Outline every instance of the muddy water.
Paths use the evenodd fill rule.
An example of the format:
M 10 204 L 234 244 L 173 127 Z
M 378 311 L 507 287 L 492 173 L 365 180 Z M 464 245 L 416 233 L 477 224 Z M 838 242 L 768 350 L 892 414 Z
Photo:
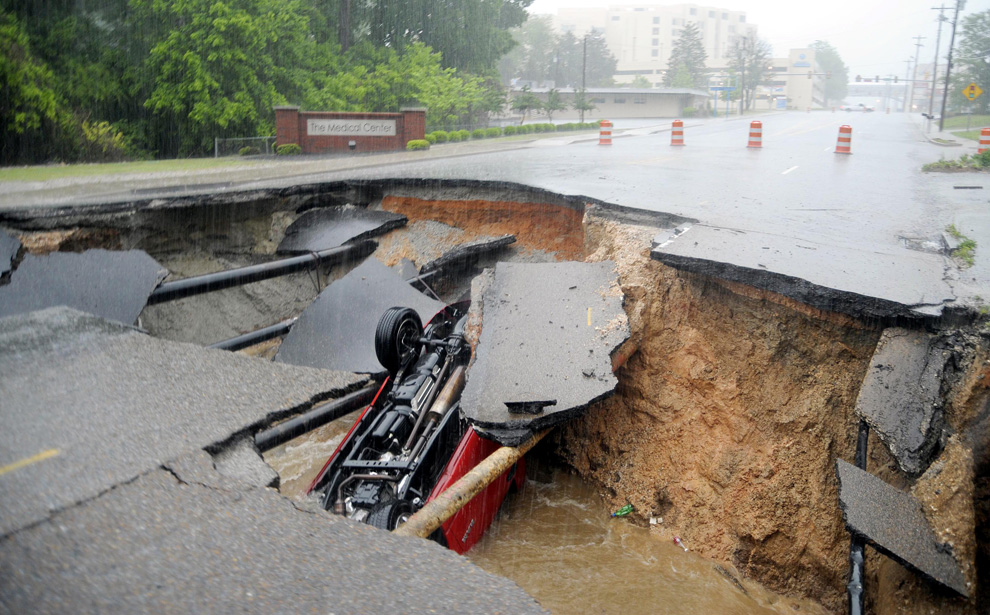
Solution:
M 636 525 L 623 518 L 612 518 L 594 488 L 565 470 L 555 470 L 548 484 L 529 480 L 521 493 L 514 495 L 484 538 L 467 555 L 474 563 L 491 572 L 512 579 L 554 614 L 713 614 L 825 613 L 816 603 L 777 596 L 754 583 L 737 580 L 731 572 L 719 570 L 713 562 L 673 544 L 672 535 L 659 525 L 650 529 Z
M 539 480 L 529 479 L 523 491 L 510 497 L 495 524 L 467 556 L 480 567 L 513 580 L 555 614 L 693 614 L 728 613 L 736 614 L 825 613 L 814 603 L 781 597 L 728 571 L 720 571 L 715 563 L 675 545 L 661 523 L 649 530 L 621 518 L 612 518 L 598 494 L 579 478 L 562 469 L 541 469 Z M 281 493 L 299 499 L 358 416 L 356 412 L 265 453 L 265 459 L 281 476 Z

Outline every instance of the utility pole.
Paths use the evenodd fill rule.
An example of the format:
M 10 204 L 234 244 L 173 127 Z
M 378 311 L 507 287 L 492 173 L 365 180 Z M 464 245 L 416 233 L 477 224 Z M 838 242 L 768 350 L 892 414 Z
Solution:
M 748 59 L 746 51 L 746 45 L 747 37 L 741 37 L 742 42 L 741 49 L 741 64 L 742 72 L 741 70 L 740 107 L 740 118 L 744 115 L 746 95 L 745 80 L 746 63 Z
M 913 110 L 913 105 L 915 89 L 914 82 L 917 76 L 917 67 L 920 48 L 923 46 L 921 42 L 926 37 L 917 36 L 914 37 L 916 49 L 914 60 L 914 64 L 912 70 L 909 83 L 909 97 L 906 111 L 909 113 Z
M 586 82 L 587 45 L 588 34 L 586 33 L 583 38 L 582 67 L 581 98 L 581 103 L 582 107 L 579 112 L 580 114 L 580 119 L 581 123 L 584 123 L 585 106 L 587 105 Z
M 930 96 L 928 113 L 929 119 L 929 129 L 932 115 L 933 115 L 933 106 L 935 90 L 937 82 L 937 78 L 938 56 L 942 23 L 946 20 L 943 12 L 949 8 L 943 5 L 939 7 L 932 7 L 932 10 L 940 10 L 938 20 L 939 24 L 936 41 L 932 80 L 932 86 Z
M 950 45 L 948 53 L 945 81 L 945 87 L 943 93 L 939 123 L 939 132 L 943 130 L 945 111 L 952 65 L 952 58 L 955 34 L 960 10 L 965 6 L 965 0 L 956 0 L 956 4 L 952 26 L 952 32 L 950 40 Z

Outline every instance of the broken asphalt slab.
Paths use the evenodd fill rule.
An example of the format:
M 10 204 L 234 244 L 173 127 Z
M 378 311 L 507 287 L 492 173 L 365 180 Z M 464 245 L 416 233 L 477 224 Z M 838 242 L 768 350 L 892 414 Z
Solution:
M 420 276 L 433 272 L 440 272 L 450 276 L 450 270 L 458 271 L 463 270 L 476 263 L 482 258 L 495 253 L 516 242 L 516 237 L 512 235 L 504 235 L 493 238 L 484 238 L 462 244 L 457 246 L 440 257 L 423 265 L 419 272 Z
M 444 307 L 443 303 L 430 298 L 418 291 L 394 272 L 374 258 L 369 258 L 342 278 L 333 282 L 302 313 L 279 348 L 275 362 L 360 373 L 379 374 L 386 371 L 378 361 L 374 346 L 375 332 L 382 314 L 391 307 L 406 307 L 415 309 L 424 325 Z
M 353 207 L 315 209 L 305 212 L 286 229 L 285 236 L 277 249 L 278 254 L 295 254 L 320 251 L 340 246 L 348 242 L 378 236 L 405 225 L 408 220 L 405 216 L 385 211 Z
M 888 328 L 883 333 L 872 358 L 857 399 L 856 410 L 886 445 L 903 471 L 912 475 L 919 475 L 928 467 L 937 448 L 943 425 L 942 401 L 940 390 L 946 360 L 945 351 L 935 344 L 936 337 L 923 331 L 915 331 L 899 328 Z
M 874 476 L 840 459 L 836 460 L 836 471 L 839 482 L 839 502 L 847 527 L 851 533 L 863 537 L 881 552 L 932 581 L 953 590 L 965 597 L 969 596 L 968 584 L 958 564 L 947 548 L 939 544 L 922 510 L 920 502 L 912 496 L 900 491 Z
M 492 282 L 484 292 L 482 326 L 474 363 L 470 370 L 461 402 L 462 411 L 475 427 L 506 445 L 515 445 L 528 434 L 559 424 L 580 414 L 590 404 L 611 394 L 618 382 L 612 372 L 611 354 L 630 334 L 614 261 L 594 263 L 568 262 L 541 264 L 498 263 Z
M 655 241 L 651 254 L 652 258 L 677 269 L 744 284 L 783 295 L 822 310 L 840 312 L 864 319 L 902 316 L 915 319 L 940 315 L 945 304 L 954 300 L 954 295 L 943 277 L 948 262 L 941 256 L 892 247 L 874 250 L 807 241 L 791 237 L 696 224 L 675 235 L 662 232 Z
M 149 471 L 130 482 L 0 541 L 0 613 L 242 613 L 264 615 L 275 613 L 333 613 L 337 615 L 392 613 L 536 614 L 544 612 L 532 598 L 510 580 L 489 573 L 431 541 L 400 537 L 290 500 L 269 489 L 251 487 L 219 474 L 207 453 L 198 450 Z
M 9 235 L 0 229 L 0 277 L 11 271 L 14 258 L 16 258 L 21 246 L 20 241 L 16 238 Z
M 45 519 L 53 513 L 125 483 L 179 455 L 223 442 L 238 432 L 256 428 L 309 407 L 316 402 L 342 395 L 368 381 L 355 375 L 283 365 L 223 351 L 153 338 L 135 329 L 62 307 L 0 319 L 0 467 L 17 467 L 0 476 L 0 496 L 5 511 L 0 517 L 0 537 Z
M 141 250 L 113 251 L 99 249 L 78 253 L 55 252 L 41 256 L 27 254 L 11 275 L 10 283 L 0 287 L 0 318 L 61 305 L 126 324 L 135 324 L 151 293 L 167 275 L 168 271 L 147 254 Z

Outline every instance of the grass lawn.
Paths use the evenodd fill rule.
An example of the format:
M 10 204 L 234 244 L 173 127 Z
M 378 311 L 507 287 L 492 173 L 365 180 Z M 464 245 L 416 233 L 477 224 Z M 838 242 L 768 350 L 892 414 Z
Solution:
M 251 166 L 257 162 L 236 157 L 225 158 L 204 158 L 93 164 L 67 164 L 9 167 L 0 168 L 0 181 L 42 181 L 70 177 L 78 177 L 135 173 L 159 173 L 179 171 L 190 171 L 239 166 Z
M 971 116 L 963 115 L 951 117 L 946 117 L 943 123 L 943 127 L 945 131 L 954 130 L 964 130 L 969 126 L 970 130 L 975 129 L 977 135 L 981 127 L 990 127 L 990 115 L 973 115 Z
M 953 131 L 952 134 L 962 138 L 970 139 L 976 141 L 978 141 L 980 137 L 980 131 L 978 128 L 977 130 L 963 131 Z

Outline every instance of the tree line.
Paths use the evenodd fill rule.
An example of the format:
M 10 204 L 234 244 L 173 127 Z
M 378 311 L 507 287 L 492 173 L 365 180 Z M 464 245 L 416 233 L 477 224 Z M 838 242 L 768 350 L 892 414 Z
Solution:
M 505 96 L 496 67 L 499 59 L 515 45 L 509 30 L 526 22 L 529 0 L 170 0 L 0 0 L 0 164 L 202 155 L 212 152 L 214 139 L 274 134 L 274 105 L 296 104 L 308 109 L 395 111 L 406 105 L 426 106 L 431 129 L 481 122 L 504 106 Z

